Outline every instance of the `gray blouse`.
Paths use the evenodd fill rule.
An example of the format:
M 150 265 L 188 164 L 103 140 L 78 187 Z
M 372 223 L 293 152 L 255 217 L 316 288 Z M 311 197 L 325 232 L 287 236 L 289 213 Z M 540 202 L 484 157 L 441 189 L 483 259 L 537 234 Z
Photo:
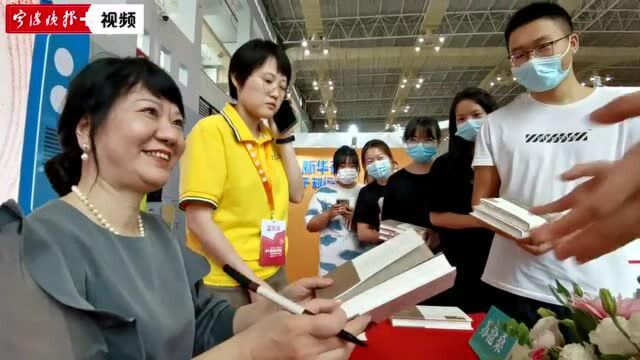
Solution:
M 200 280 L 210 270 L 206 260 L 188 249 L 172 237 L 165 223 L 156 215 L 142 214 L 145 230 L 145 237 L 131 237 L 116 235 L 97 225 L 76 209 L 62 200 L 55 200 L 36 210 L 24 220 L 22 232 L 23 238 L 24 264 L 37 284 L 50 296 L 70 309 L 86 314 L 91 318 L 86 333 L 93 334 L 92 345 L 76 358 L 104 357 L 115 359 L 188 359 L 233 336 L 232 324 L 235 312 L 226 301 L 213 299 Z

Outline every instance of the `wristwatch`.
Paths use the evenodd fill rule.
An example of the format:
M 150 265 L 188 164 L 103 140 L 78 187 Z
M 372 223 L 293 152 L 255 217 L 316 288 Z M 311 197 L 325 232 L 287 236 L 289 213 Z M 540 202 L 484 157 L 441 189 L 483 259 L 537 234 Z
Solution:
M 290 136 L 285 138 L 276 139 L 275 142 L 277 144 L 285 144 L 290 143 L 294 141 L 295 141 L 295 136 L 293 135 Z

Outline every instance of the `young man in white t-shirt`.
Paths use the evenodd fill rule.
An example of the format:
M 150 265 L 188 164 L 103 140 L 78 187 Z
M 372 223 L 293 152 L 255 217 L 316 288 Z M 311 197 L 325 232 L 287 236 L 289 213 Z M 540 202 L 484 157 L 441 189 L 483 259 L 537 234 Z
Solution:
M 574 55 L 578 51 L 579 40 L 573 29 L 570 16 L 561 6 L 547 3 L 534 3 L 520 10 L 513 15 L 504 33 L 514 78 L 530 92 L 520 96 L 508 105 L 492 113 L 485 122 L 476 143 L 473 165 L 475 171 L 473 203 L 478 204 L 480 199 L 499 196 L 527 206 L 542 205 L 565 195 L 578 185 L 578 181 L 564 182 L 559 176 L 575 164 L 601 160 L 610 161 L 620 159 L 628 149 L 640 140 L 640 121 L 630 121 L 608 126 L 595 125 L 589 121 L 590 113 L 613 99 L 638 89 L 600 87 L 595 89 L 581 86 L 576 78 L 572 67 Z M 596 295 L 600 288 L 609 288 L 614 293 L 629 297 L 634 295 L 639 271 L 629 264 L 629 260 L 637 259 L 640 253 L 640 243 L 632 243 L 585 265 L 580 265 L 573 259 L 560 261 L 550 252 L 530 244 L 528 239 L 518 241 L 499 234 L 494 239 L 482 280 L 496 288 L 494 304 L 512 317 L 531 325 L 537 320 L 536 310 L 543 306 L 559 313 L 565 313 L 547 287 L 557 279 L 568 286 L 574 280 L 588 293 Z

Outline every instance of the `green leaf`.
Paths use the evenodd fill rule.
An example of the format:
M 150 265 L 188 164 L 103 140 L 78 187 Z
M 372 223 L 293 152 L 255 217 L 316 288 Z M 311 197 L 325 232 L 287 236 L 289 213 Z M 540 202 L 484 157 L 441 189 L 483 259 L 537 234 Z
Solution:
M 559 321 L 559 323 L 568 328 L 571 334 L 574 338 L 575 339 L 565 339 L 567 343 L 573 342 L 578 343 L 582 343 L 582 341 L 586 341 L 581 336 L 574 321 L 570 319 L 564 319 Z
M 568 289 L 563 286 L 558 280 L 555 280 L 556 284 L 558 293 L 564 296 L 567 300 L 570 299 L 571 299 L 571 294 Z
M 540 307 L 537 311 L 538 315 L 539 315 L 544 318 L 545 317 L 552 317 L 556 318 L 557 316 L 554 312 L 546 308 L 542 307 Z
M 517 336 L 518 342 L 521 345 L 530 345 L 529 328 L 528 330 L 527 326 L 522 323 L 521 322 L 518 326 L 518 332 Z
M 600 289 L 600 297 L 603 307 L 607 313 L 607 314 L 613 318 L 617 315 L 617 307 L 615 299 L 613 297 L 608 289 Z
M 558 293 L 558 291 L 550 285 L 549 286 L 550 290 L 555 298 L 562 304 L 566 306 L 568 305 L 566 298 L 565 298 Z
M 573 290 L 574 295 L 578 297 L 582 297 L 584 296 L 584 292 L 583 291 L 580 287 L 576 282 L 572 282 Z
M 589 339 L 589 332 L 595 330 L 598 324 L 598 320 L 592 315 L 584 311 L 579 309 L 575 309 L 573 315 L 573 320 L 576 326 L 580 338 L 585 339 Z

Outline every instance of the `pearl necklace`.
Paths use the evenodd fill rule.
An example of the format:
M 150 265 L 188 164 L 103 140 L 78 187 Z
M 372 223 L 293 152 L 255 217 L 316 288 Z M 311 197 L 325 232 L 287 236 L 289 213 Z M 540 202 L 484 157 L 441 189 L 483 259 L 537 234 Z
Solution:
M 79 189 L 77 186 L 72 186 L 71 189 L 78 197 L 84 204 L 93 214 L 101 225 L 107 229 L 112 233 L 116 235 L 120 235 L 108 222 L 102 215 Z M 139 236 L 144 238 L 145 234 L 145 230 L 143 222 L 139 213 L 137 217 L 138 224 Z

